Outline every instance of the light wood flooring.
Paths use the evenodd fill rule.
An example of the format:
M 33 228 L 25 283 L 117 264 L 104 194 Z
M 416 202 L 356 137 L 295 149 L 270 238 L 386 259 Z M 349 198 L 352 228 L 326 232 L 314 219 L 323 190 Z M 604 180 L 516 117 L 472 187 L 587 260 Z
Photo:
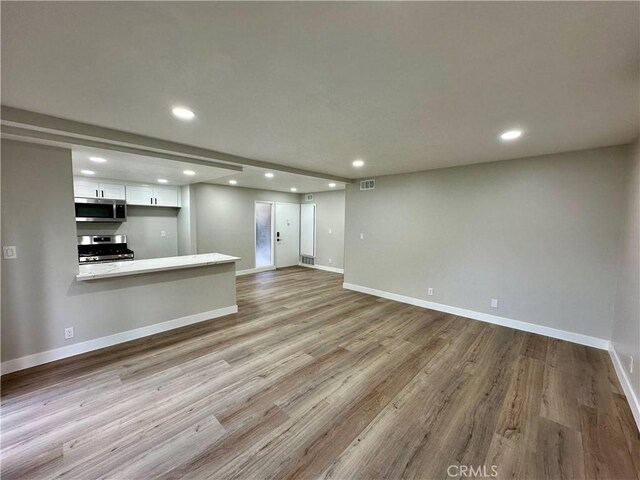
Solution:
M 24 478 L 211 479 L 323 478 L 340 479 L 435 479 L 460 478 L 460 467 L 484 468 L 487 476 L 497 471 L 497 478 L 548 479 L 577 478 L 633 479 L 640 475 L 640 438 L 606 352 L 356 293 L 341 289 L 342 276 L 317 270 L 293 268 L 237 278 L 240 313 L 6 376 L 2 380 L 2 479 Z

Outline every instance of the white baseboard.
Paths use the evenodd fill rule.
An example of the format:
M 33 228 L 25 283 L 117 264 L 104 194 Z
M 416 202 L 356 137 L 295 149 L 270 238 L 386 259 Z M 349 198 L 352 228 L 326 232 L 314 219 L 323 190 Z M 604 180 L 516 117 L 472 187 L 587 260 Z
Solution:
M 515 329 L 559 339 L 600 349 L 608 350 L 610 342 L 608 340 L 553 328 L 506 318 L 484 313 L 427 301 L 420 299 L 392 293 L 348 283 L 343 283 L 343 288 L 388 299 L 417 306 L 485 322 L 504 326 Z
M 277 270 L 275 266 L 268 266 L 266 267 L 259 267 L 255 268 L 236 271 L 236 276 L 240 276 L 257 273 L 261 272 Z
M 320 265 L 311 265 L 300 263 L 297 265 L 304 267 L 310 268 L 327 271 L 335 273 L 344 274 L 344 269 L 326 266 Z
M 625 394 L 627 400 L 629 404 L 638 429 L 640 430 L 640 402 L 633 388 L 626 370 L 625 369 L 612 342 L 609 349 L 609 353 L 616 372 L 617 376 Z
M 239 312 L 236 304 L 231 306 L 217 309 L 163 322 L 91 340 L 11 360 L 6 361 L 1 364 L 0 369 L 2 375 L 50 362 L 81 354 L 159 333 L 208 320 Z

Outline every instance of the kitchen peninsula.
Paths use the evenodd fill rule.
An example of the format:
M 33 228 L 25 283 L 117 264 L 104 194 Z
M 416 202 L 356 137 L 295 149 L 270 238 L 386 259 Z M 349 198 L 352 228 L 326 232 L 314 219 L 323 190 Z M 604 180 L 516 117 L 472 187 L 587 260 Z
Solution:
M 75 326 L 74 336 L 79 342 L 32 356 L 5 363 L 4 370 L 9 371 L 98 349 L 197 323 L 236 313 L 238 309 L 236 303 L 235 263 L 240 258 L 218 253 L 197 255 L 77 265 L 75 278 L 70 279 L 65 297 L 67 315 L 66 324 Z
M 58 277 L 59 296 L 51 300 L 51 319 L 60 319 L 58 328 L 45 330 L 45 335 L 33 334 L 30 340 L 12 348 L 24 353 L 2 363 L 3 374 L 95 350 L 236 313 L 238 309 L 236 302 L 235 263 L 240 258 L 217 253 L 187 256 L 79 265 L 73 257 Z M 57 333 L 63 328 L 72 327 L 71 338 L 66 339 Z
M 77 281 L 82 281 L 149 273 L 172 270 L 215 265 L 230 263 L 234 263 L 241 258 L 218 253 L 180 256 L 116 262 L 83 264 L 79 266 L 79 274 L 75 276 Z

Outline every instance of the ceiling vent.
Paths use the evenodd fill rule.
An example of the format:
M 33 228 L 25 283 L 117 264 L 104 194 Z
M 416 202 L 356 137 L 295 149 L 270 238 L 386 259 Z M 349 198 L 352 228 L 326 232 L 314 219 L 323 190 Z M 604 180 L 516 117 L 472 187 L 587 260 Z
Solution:
M 375 189 L 375 181 L 374 179 L 370 179 L 368 180 L 364 180 L 360 181 L 360 190 L 371 190 Z

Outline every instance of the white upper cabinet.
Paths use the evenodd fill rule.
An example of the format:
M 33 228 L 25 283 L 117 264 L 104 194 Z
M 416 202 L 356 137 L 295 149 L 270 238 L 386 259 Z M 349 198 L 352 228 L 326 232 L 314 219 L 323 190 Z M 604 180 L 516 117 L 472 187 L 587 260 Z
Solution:
M 79 197 L 98 198 L 99 192 L 99 182 L 78 179 L 74 179 L 74 196 Z
M 178 200 L 179 189 L 176 187 L 153 187 L 154 195 L 154 204 L 158 206 L 176 207 L 179 205 Z
M 74 197 L 99 198 L 125 200 L 125 186 L 120 184 L 106 183 L 91 180 L 81 179 L 74 179 Z
M 169 207 L 179 207 L 179 187 L 151 187 L 132 185 L 128 185 L 126 188 L 126 196 L 127 204 L 134 205 L 156 206 Z
M 144 205 L 148 206 L 153 205 L 153 188 L 151 187 L 135 185 L 127 185 L 126 190 L 126 200 L 127 204 L 132 205 Z
M 100 189 L 101 198 L 105 198 L 121 200 L 125 200 L 126 196 L 125 191 L 125 186 L 120 184 L 104 183 L 100 183 Z
M 79 177 L 74 179 L 74 197 L 97 198 L 111 199 L 118 200 L 126 200 L 127 204 L 131 205 L 173 207 L 180 207 L 180 187 L 170 186 L 152 186 L 137 184 L 123 184 L 111 183 L 107 181 L 87 179 Z

